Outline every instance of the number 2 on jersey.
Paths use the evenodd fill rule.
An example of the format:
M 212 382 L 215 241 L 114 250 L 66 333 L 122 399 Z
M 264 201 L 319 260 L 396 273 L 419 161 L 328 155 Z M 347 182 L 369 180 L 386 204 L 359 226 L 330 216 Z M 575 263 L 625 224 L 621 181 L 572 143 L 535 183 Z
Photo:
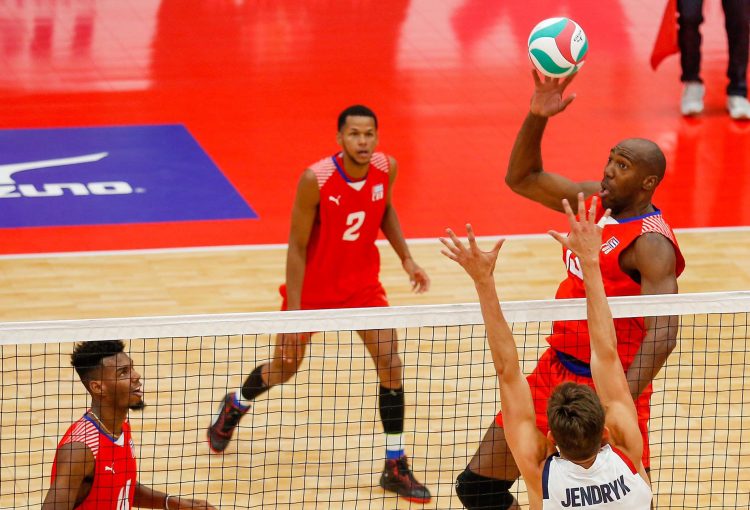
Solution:
M 360 235 L 360 229 L 364 221 L 365 217 L 365 211 L 358 211 L 349 214 L 346 220 L 346 224 L 348 228 L 344 231 L 342 239 L 346 241 L 354 241 L 358 239 Z

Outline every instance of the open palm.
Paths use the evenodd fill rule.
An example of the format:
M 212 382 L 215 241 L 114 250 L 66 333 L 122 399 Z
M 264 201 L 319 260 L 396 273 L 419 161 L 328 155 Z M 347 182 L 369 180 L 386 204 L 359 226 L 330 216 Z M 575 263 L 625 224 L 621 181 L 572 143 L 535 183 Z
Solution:
M 575 98 L 575 94 L 572 94 L 565 98 L 563 98 L 564 91 L 574 78 L 575 74 L 569 76 L 563 79 L 546 77 L 542 80 L 535 69 L 532 73 L 535 84 L 535 90 L 532 96 L 530 110 L 533 114 L 545 117 L 549 117 L 557 114 L 563 111 Z

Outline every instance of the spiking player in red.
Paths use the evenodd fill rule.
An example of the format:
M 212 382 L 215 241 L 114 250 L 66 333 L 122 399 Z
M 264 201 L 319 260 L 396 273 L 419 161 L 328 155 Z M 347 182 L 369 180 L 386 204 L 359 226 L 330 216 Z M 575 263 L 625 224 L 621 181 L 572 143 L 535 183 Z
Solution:
M 511 155 L 505 181 L 514 192 L 562 213 L 562 198 L 574 204 L 580 192 L 590 201 L 595 194 L 602 198 L 596 212 L 598 222 L 606 209 L 611 209 L 611 215 L 604 227 L 600 261 L 606 296 L 677 293 L 677 278 L 683 271 L 685 264 L 672 230 L 652 202 L 652 196 L 665 175 L 666 158 L 654 141 L 638 138 L 624 139 L 610 150 L 601 181 L 574 182 L 563 176 L 545 171 L 542 164 L 541 143 L 548 118 L 562 112 L 575 99 L 574 94 L 563 99 L 563 93 L 575 75 L 563 79 L 542 78 L 534 71 L 535 89 L 528 114 L 517 136 Z M 615 319 L 618 351 L 638 413 L 639 426 L 643 436 L 643 463 L 647 471 L 650 465 L 647 431 L 652 381 L 676 345 L 677 317 Z M 520 474 L 506 443 L 502 415 L 498 413 L 469 464 L 456 480 L 456 492 L 466 509 L 488 508 L 503 510 L 519 507 L 509 490 Z M 546 403 L 552 391 L 557 385 L 567 381 L 593 385 L 589 363 L 591 354 L 586 321 L 554 322 L 552 335 L 547 339 L 550 347 L 541 357 L 536 368 L 528 379 L 534 398 L 538 428 L 547 432 Z M 585 297 L 583 275 L 578 257 L 568 249 L 563 249 L 563 258 L 568 276 L 559 286 L 556 299 Z
M 427 292 L 430 283 L 427 275 L 412 259 L 391 200 L 398 167 L 394 158 L 375 150 L 378 142 L 378 125 L 376 115 L 367 107 L 356 105 L 344 110 L 339 116 L 337 139 L 341 151 L 314 164 L 304 171 L 299 182 L 293 208 L 286 269 L 286 284 L 279 288 L 283 299 L 282 310 L 320 309 L 388 306 L 386 293 L 379 280 L 380 260 L 375 242 L 380 229 L 399 257 L 415 292 Z M 386 460 L 380 483 L 382 487 L 414 502 L 427 503 L 432 499 L 430 493 L 412 474 L 403 448 L 404 396 L 402 385 L 402 369 L 396 332 L 390 329 L 358 332 L 375 363 L 380 382 L 379 408 L 386 439 Z M 241 388 L 225 395 L 215 419 L 207 430 L 210 449 L 216 453 L 225 451 L 241 418 L 250 408 L 252 401 L 272 387 L 288 381 L 296 373 L 303 358 L 310 334 L 277 334 L 274 356 L 270 363 L 257 366 L 247 378 Z
M 124 344 L 120 341 L 92 341 L 77 344 L 71 356 L 71 362 L 92 399 L 91 408 L 68 429 L 58 445 L 51 475 L 51 485 L 43 504 L 42 510 L 78 509 L 83 510 L 128 510 L 135 507 L 165 509 L 215 509 L 204 501 L 173 496 L 138 484 L 135 451 L 127 416 L 129 410 L 141 410 L 144 406 L 140 376 L 133 366 L 132 360 L 124 351 Z

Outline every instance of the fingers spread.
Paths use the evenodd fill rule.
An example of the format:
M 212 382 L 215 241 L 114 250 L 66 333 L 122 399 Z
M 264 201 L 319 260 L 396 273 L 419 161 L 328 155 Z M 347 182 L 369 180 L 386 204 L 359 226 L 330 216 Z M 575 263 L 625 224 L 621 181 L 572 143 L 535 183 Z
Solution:
M 578 215 L 579 221 L 584 221 L 586 220 L 586 216 L 585 201 L 584 196 L 582 192 L 577 193 L 578 205 Z
M 458 260 L 456 255 L 450 251 L 449 250 L 441 249 L 440 252 L 441 253 L 445 256 L 452 260 L 456 261 Z
M 538 86 L 542 83 L 538 73 L 536 70 L 537 69 L 532 69 L 532 75 L 536 86 Z
M 460 240 L 450 228 L 449 227 L 446 231 L 451 239 L 451 240 L 455 246 L 458 250 L 462 250 L 465 248 Z
M 564 246 L 566 246 L 567 242 L 567 238 L 558 232 L 553 230 L 551 230 L 547 233 L 559 243 Z
M 589 209 L 589 219 L 588 217 L 589 223 L 593 224 L 595 220 L 597 203 L 598 198 L 595 194 L 592 198 L 591 205 Z
M 471 249 L 478 249 L 477 243 L 474 234 L 471 224 L 466 224 L 467 233 L 468 239 L 469 244 Z

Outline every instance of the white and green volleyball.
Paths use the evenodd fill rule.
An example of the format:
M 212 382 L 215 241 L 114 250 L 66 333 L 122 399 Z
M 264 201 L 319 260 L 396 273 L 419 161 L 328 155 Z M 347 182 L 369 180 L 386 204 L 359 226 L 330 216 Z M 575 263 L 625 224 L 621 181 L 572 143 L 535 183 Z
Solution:
M 546 76 L 560 78 L 575 73 L 581 67 L 588 48 L 587 38 L 581 27 L 572 20 L 562 17 L 557 17 L 544 20 L 535 26 L 530 35 L 528 43 L 530 60 L 538 71 Z

